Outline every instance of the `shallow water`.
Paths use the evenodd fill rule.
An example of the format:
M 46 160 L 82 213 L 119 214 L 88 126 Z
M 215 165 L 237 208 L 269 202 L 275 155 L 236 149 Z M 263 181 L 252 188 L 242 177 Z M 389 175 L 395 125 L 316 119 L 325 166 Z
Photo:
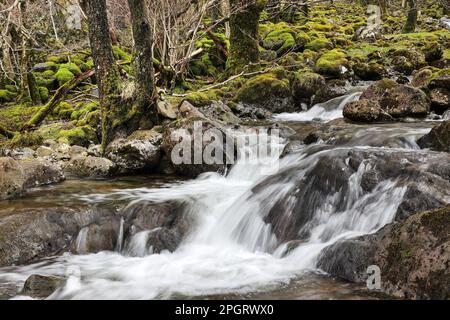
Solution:
M 406 189 L 397 185 L 395 181 L 382 181 L 370 194 L 363 194 L 360 185 L 361 175 L 368 169 L 363 165 L 350 177 L 348 190 L 331 190 L 321 205 L 314 208 L 313 218 L 299 232 L 307 231 L 308 237 L 291 251 L 285 243 L 280 242 L 266 218 L 277 202 L 294 190 L 303 177 L 308 175 L 318 161 L 324 157 L 339 158 L 355 148 L 370 150 L 418 150 L 415 140 L 429 131 L 432 125 L 428 123 L 402 123 L 350 127 L 350 139 L 338 140 L 325 150 L 304 146 L 294 154 L 278 159 L 287 141 L 282 139 L 272 141 L 272 147 L 278 151 L 264 158 L 255 155 L 252 163 L 240 161 L 225 175 L 206 173 L 194 180 L 183 180 L 161 176 L 123 177 L 112 180 L 69 180 L 61 184 L 32 190 L 25 198 L 3 202 L 0 217 L 26 209 L 66 206 L 73 208 L 84 208 L 96 204 L 111 205 L 120 208 L 142 201 L 153 202 L 177 201 L 185 203 L 187 212 L 195 222 L 188 236 L 174 253 L 164 251 L 156 255 L 144 250 L 148 232 L 136 233 L 131 251 L 119 246 L 118 251 L 84 255 L 66 254 L 26 266 L 0 268 L 0 290 L 15 295 L 30 274 L 61 275 L 68 278 L 67 284 L 52 295 L 49 299 L 144 299 L 195 298 L 320 299 L 354 299 L 379 297 L 361 287 L 343 283 L 322 274 L 314 265 L 323 248 L 341 239 L 371 233 L 392 221 Z M 330 106 L 341 109 L 342 101 L 352 96 L 331 102 L 329 106 L 334 118 L 337 113 Z M 287 199 L 283 214 L 290 214 L 294 204 Z M 287 178 L 282 173 L 294 169 L 295 174 Z M 336 204 L 345 199 L 344 207 Z M 327 113 L 323 120 L 331 120 Z

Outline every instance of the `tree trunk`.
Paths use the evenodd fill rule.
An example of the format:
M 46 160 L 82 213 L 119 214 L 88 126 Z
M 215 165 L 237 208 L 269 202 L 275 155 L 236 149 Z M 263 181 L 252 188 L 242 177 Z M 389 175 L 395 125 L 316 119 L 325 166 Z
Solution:
M 230 0 L 231 11 L 230 24 L 230 55 L 227 64 L 227 72 L 231 74 L 235 73 L 250 64 L 255 64 L 259 62 L 258 31 L 258 26 L 261 12 L 265 5 L 265 0 Z
M 417 0 L 408 0 L 408 5 L 409 9 L 407 14 L 407 18 L 403 31 L 405 33 L 410 33 L 415 32 L 417 22 L 418 14 L 417 4 Z
M 153 124 L 157 123 L 157 118 L 156 109 L 154 105 L 155 99 L 153 56 L 152 50 L 153 38 L 152 31 L 149 19 L 148 9 L 144 0 L 128 0 L 128 3 L 131 15 L 133 38 L 133 68 L 135 80 L 135 100 L 133 108 L 133 116 L 135 124 L 140 122 L 146 118 L 150 120 Z
M 119 125 L 127 115 L 127 110 L 124 110 L 120 100 L 120 87 L 121 83 L 119 70 L 114 58 L 107 17 L 106 4 L 106 0 L 82 0 L 80 3 L 82 8 L 86 15 L 89 31 L 89 39 L 93 57 L 97 82 L 99 90 L 100 104 L 102 116 L 102 147 L 104 151 L 108 143 L 112 140 L 115 128 Z

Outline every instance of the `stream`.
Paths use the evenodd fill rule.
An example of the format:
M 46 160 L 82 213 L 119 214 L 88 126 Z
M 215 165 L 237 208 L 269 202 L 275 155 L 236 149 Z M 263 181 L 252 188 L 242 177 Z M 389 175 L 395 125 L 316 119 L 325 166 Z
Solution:
M 427 133 L 434 124 L 430 121 L 405 123 L 375 124 L 368 126 L 352 126 L 351 138 L 326 145 L 320 141 L 308 146 L 300 145 L 296 150 L 278 159 L 288 141 L 282 138 L 271 142 L 275 152 L 268 158 L 257 158 L 257 164 L 237 162 L 225 175 L 206 173 L 193 180 L 183 180 L 175 177 L 157 176 L 122 177 L 111 180 L 69 180 L 57 185 L 35 189 L 24 198 L 5 202 L 0 211 L 0 216 L 13 214 L 16 209 L 26 207 L 68 206 L 78 208 L 100 205 L 119 211 L 128 206 L 141 202 L 163 203 L 169 201 L 181 202 L 193 223 L 187 236 L 176 251 L 153 254 L 145 246 L 150 231 L 137 232 L 129 246 L 122 246 L 122 235 L 118 234 L 120 244 L 115 252 L 100 252 L 96 254 L 76 255 L 69 253 L 45 259 L 35 264 L 0 268 L 0 287 L 19 289 L 30 274 L 60 275 L 68 278 L 66 285 L 51 295 L 48 299 L 169 299 L 178 298 L 223 299 L 232 298 L 273 299 L 356 299 L 377 298 L 376 294 L 361 286 L 341 282 L 326 275 L 316 268 L 317 259 L 323 249 L 341 239 L 372 233 L 392 221 L 407 189 L 394 179 L 382 180 L 368 194 L 362 191 L 360 179 L 369 166 L 360 165 L 344 184 L 332 183 L 328 177 L 302 184 L 309 177 L 316 177 L 317 165 L 324 159 L 340 159 L 345 165 L 349 152 L 398 152 L 418 150 L 416 139 Z M 276 115 L 273 121 L 296 128 L 312 121 L 324 123 L 341 117 L 344 103 L 358 99 L 362 92 L 356 91 L 348 95 L 315 106 L 306 112 Z M 305 212 L 300 228 L 289 219 L 300 208 Z M 79 247 L 83 245 L 82 229 L 77 240 Z M 327 186 L 317 191 L 315 183 L 322 183 Z M 272 172 L 275 164 L 280 168 L 277 172 Z M 17 294 L 13 299 L 27 299 Z M 274 210 L 280 215 L 273 219 Z M 279 234 L 286 234 L 285 240 Z

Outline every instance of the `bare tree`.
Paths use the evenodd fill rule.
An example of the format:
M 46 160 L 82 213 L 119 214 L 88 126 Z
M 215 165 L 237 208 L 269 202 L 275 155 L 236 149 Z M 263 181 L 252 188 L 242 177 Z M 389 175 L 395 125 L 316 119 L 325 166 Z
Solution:
M 407 0 L 408 6 L 407 18 L 404 26 L 403 31 L 406 33 L 410 33 L 415 31 L 417 22 L 418 15 L 417 0 Z

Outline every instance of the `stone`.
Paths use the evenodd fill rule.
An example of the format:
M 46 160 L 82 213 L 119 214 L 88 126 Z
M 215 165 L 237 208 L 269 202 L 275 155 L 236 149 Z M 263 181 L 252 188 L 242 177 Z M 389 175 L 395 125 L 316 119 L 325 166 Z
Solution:
M 0 200 L 9 199 L 18 196 L 22 194 L 24 190 L 25 177 L 23 169 L 19 162 L 9 157 L 0 157 Z
M 32 159 L 22 160 L 19 162 L 23 169 L 25 179 L 24 184 L 24 188 L 29 188 L 61 182 L 65 180 L 65 177 L 61 166 L 56 163 L 51 162 L 43 159 L 44 158 L 38 158 L 36 159 Z
M 67 164 L 64 169 L 68 174 L 79 177 L 98 178 L 103 178 L 112 176 L 117 170 L 117 166 L 110 160 L 105 158 L 90 156 L 79 155 L 72 158 Z
M 422 148 L 429 148 L 437 151 L 450 152 L 450 120 L 448 120 L 436 126 L 427 134 L 422 137 L 417 141 L 418 145 Z
M 157 110 L 159 114 L 166 118 L 174 120 L 175 119 L 178 117 L 178 111 L 170 102 L 166 101 L 158 101 L 157 106 Z
M 43 146 L 40 146 L 36 151 L 36 156 L 39 157 L 50 157 L 55 156 L 55 152 L 52 148 Z
M 29 296 L 35 298 L 47 298 L 58 289 L 65 285 L 66 279 L 60 277 L 52 276 L 48 276 L 33 274 L 27 278 L 21 291 L 20 294 L 21 295 Z
M 448 109 L 450 108 L 450 92 L 448 89 L 442 88 L 436 88 L 432 90 L 429 94 L 431 101 L 432 108 L 438 113 L 443 113 Z

